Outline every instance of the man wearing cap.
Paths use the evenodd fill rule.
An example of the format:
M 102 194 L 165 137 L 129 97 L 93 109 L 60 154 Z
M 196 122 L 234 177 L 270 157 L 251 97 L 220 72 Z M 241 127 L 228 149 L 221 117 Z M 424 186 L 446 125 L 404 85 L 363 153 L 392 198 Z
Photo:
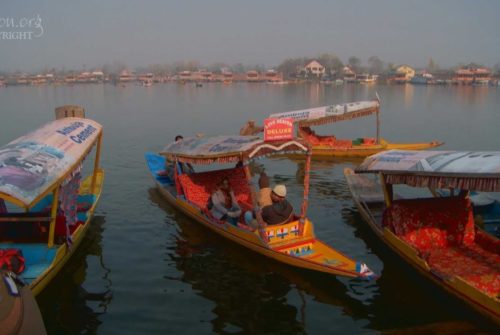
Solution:
M 271 196 L 272 204 L 267 206 L 263 207 L 261 212 L 261 216 L 263 220 L 268 225 L 274 225 L 283 224 L 289 222 L 293 217 L 293 208 L 291 204 L 286 200 L 286 186 L 282 184 L 278 184 L 272 189 Z

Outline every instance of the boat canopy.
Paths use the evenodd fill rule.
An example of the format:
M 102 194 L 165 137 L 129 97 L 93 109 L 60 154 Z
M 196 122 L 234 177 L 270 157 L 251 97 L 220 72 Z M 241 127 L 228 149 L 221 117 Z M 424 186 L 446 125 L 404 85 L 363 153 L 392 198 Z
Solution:
M 467 151 L 416 151 L 390 150 L 369 157 L 356 169 L 356 173 L 382 173 L 389 184 L 405 184 L 416 187 L 447 188 L 493 192 L 500 191 L 500 151 L 485 151 L 481 152 Z
M 362 101 L 343 104 L 333 105 L 313 108 L 279 113 L 275 113 L 270 115 L 271 118 L 293 118 L 294 122 L 298 123 L 300 127 L 316 125 L 321 125 L 368 116 L 379 112 L 379 100 L 374 100 L 372 101 Z
M 102 126 L 93 120 L 71 117 L 52 121 L 32 132 L 15 140 L 0 148 L 0 197 L 23 208 L 30 208 L 62 182 L 76 169 L 90 151 L 102 133 Z
M 196 137 L 186 138 L 181 141 L 172 143 L 167 146 L 159 153 L 171 160 L 178 160 L 182 162 L 198 164 L 227 163 L 250 160 L 265 155 L 269 155 L 274 153 L 305 152 L 309 152 L 309 147 L 307 143 L 300 139 L 296 139 L 285 141 L 272 141 L 265 142 L 262 138 L 254 136 L 238 136 Z

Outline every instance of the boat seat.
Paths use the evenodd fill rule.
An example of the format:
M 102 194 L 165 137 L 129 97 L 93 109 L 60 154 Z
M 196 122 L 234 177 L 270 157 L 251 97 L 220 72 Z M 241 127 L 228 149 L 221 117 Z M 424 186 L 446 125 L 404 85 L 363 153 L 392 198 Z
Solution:
M 407 199 L 395 200 L 391 206 L 384 211 L 383 218 L 383 225 L 388 227 L 399 237 L 408 243 L 422 253 L 437 248 L 445 248 L 449 246 L 459 246 L 464 245 L 468 246 L 474 244 L 475 232 L 473 215 L 471 203 L 469 199 L 456 197 L 448 197 L 444 198 L 414 199 Z
M 302 127 L 300 128 L 299 129 L 299 136 L 303 138 L 308 142 L 313 145 L 335 146 L 335 145 L 337 141 L 336 137 L 334 135 L 324 136 L 318 135 L 312 130 L 308 127 Z
M 332 147 L 337 148 L 343 149 L 347 149 L 352 148 L 352 140 L 344 139 L 337 139 Z
M 457 246 L 445 248 L 440 248 L 428 251 L 426 260 L 433 271 L 445 276 L 459 276 L 466 281 L 479 290 L 493 297 L 497 297 L 500 293 L 500 254 L 494 250 L 487 249 L 487 247 L 479 243 L 466 246 Z
M 406 199 L 394 201 L 392 205 L 383 212 L 383 224 L 388 227 L 399 237 L 417 250 L 420 256 L 428 263 L 433 273 L 445 278 L 459 276 L 477 289 L 491 296 L 497 297 L 500 292 L 500 241 L 480 231 L 475 231 L 471 202 L 468 198 L 452 197 L 419 199 Z
M 24 279 L 29 283 L 42 274 L 52 263 L 56 255 L 57 247 L 49 248 L 46 243 L 0 243 L 0 248 L 3 249 L 11 249 L 10 248 L 22 250 L 22 253 L 25 260 L 25 270 L 21 274 L 22 278 Z
M 215 191 L 217 183 L 224 177 L 228 177 L 232 189 L 238 202 L 243 210 L 250 209 L 252 208 L 251 191 L 246 179 L 245 173 L 243 168 L 234 168 L 230 169 L 206 172 L 190 174 L 189 175 L 185 174 L 178 176 L 181 185 L 186 199 L 201 209 L 206 208 L 209 196 Z

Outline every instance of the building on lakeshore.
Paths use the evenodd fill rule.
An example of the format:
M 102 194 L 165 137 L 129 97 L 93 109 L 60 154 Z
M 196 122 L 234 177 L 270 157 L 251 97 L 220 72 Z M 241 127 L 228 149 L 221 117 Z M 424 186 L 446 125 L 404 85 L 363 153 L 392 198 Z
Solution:
M 320 78 L 324 75 L 326 70 L 324 66 L 316 60 L 312 60 L 312 61 L 305 65 L 303 69 L 307 78 Z
M 486 85 L 490 82 L 491 78 L 491 71 L 486 68 L 474 68 L 468 67 L 466 68 L 461 68 L 455 71 L 454 75 L 452 79 L 452 84 L 461 85 Z
M 400 65 L 394 70 L 389 73 L 388 78 L 388 82 L 391 83 L 400 84 L 404 84 L 410 81 L 415 75 L 415 70 L 411 67 L 407 65 Z
M 249 82 L 257 82 L 261 81 L 259 72 L 254 70 L 251 70 L 246 72 L 246 80 Z
M 127 70 L 124 70 L 120 72 L 118 79 L 118 81 L 122 83 L 131 82 L 135 81 L 137 78 L 135 74 L 135 73 L 132 72 Z
M 271 69 L 263 73 L 264 79 L 267 82 L 275 83 L 276 82 L 282 82 L 283 80 L 283 74 L 280 72 L 275 71 L 277 70 Z
M 342 75 L 344 82 L 349 83 L 355 83 L 356 81 L 356 73 L 348 66 L 344 66 L 342 70 Z

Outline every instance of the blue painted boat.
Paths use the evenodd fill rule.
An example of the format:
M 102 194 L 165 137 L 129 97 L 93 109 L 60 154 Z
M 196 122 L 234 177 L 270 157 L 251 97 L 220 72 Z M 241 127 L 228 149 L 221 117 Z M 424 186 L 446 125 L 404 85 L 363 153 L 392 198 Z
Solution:
M 102 126 L 95 121 L 81 117 L 62 117 L 43 126 L 31 133 L 22 137 L 0 148 L 0 250 L 14 249 L 23 253 L 25 269 L 19 274 L 27 283 L 35 296 L 41 292 L 63 267 L 78 247 L 87 231 L 101 192 L 105 172 L 99 167 L 102 138 Z M 83 176 L 83 163 L 93 148 L 96 148 L 92 172 L 87 176 Z

